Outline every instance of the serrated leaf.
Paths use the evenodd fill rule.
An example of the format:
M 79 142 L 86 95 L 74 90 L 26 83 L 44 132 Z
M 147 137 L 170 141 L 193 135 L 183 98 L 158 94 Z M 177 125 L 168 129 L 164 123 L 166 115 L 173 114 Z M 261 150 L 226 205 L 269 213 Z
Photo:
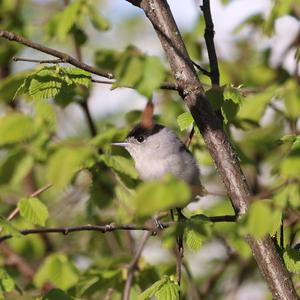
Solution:
M 203 241 L 203 235 L 202 235 L 195 230 L 193 229 L 188 229 L 187 231 L 186 229 L 185 236 L 186 244 L 189 249 L 193 251 L 197 251 L 201 248 Z
M 23 114 L 19 113 L 9 113 L 0 119 L 0 146 L 23 141 L 29 138 L 34 135 L 35 131 L 34 124 L 32 118 Z
M 146 300 L 153 296 L 154 296 L 155 293 L 169 280 L 168 276 L 164 276 L 161 280 L 158 281 L 153 284 L 141 294 L 138 296 L 138 300 Z
M 70 83 L 73 83 L 78 85 L 82 85 L 88 87 L 91 81 L 91 75 L 89 72 L 82 70 L 78 68 L 70 67 L 63 67 L 65 68 L 61 68 L 61 72 L 63 72 L 67 77 L 70 81 Z
M 169 281 L 163 285 L 155 294 L 157 300 L 178 300 L 180 299 L 180 295 L 179 293 L 180 291 L 180 287 L 176 283 Z
M 53 283 L 57 287 L 65 290 L 76 284 L 78 280 L 78 271 L 72 262 L 70 262 L 68 258 L 64 254 L 60 253 L 56 253 L 47 257 L 42 265 L 37 272 L 34 277 L 34 284 L 40 288 L 47 282 Z
M 52 183 L 58 188 L 62 189 L 68 184 L 69 184 L 72 178 L 79 169 L 81 167 L 82 167 L 85 161 L 88 157 L 90 153 L 90 148 L 85 146 L 78 146 L 70 147 L 64 146 L 60 148 L 50 157 L 47 168 L 47 176 L 48 180 Z
M 289 271 L 296 274 L 300 274 L 300 251 L 294 249 L 288 248 L 284 250 L 283 257 L 286 266 L 288 270 Z
M 30 222 L 30 223 L 42 226 L 45 226 L 46 221 L 49 215 L 47 207 L 36 197 L 30 197 L 26 198 L 22 198 L 18 203 L 18 207 L 20 211 L 20 215 Z
M 54 72 L 54 68 L 52 67 L 44 67 L 33 74 L 28 78 L 30 82 L 28 90 L 28 94 L 33 97 L 37 99 L 44 99 L 53 97 L 58 94 L 62 86 L 63 82 L 63 80 Z
M 21 93 L 27 94 L 32 97 L 38 99 L 54 98 L 59 101 L 62 97 L 67 98 L 63 101 L 69 103 L 74 99 L 74 91 L 77 85 L 83 85 L 88 87 L 91 81 L 91 75 L 90 73 L 80 69 L 72 67 L 62 67 L 58 65 L 54 66 L 45 66 L 39 69 L 26 78 L 23 83 L 19 88 L 16 93 L 16 95 L 23 94 Z
M 0 293 L 3 292 L 10 292 L 14 290 L 15 288 L 15 283 L 12 277 L 8 274 L 6 270 L 2 268 L 0 268 Z
M 181 131 L 185 130 L 193 124 L 194 120 L 190 112 L 185 112 L 183 113 L 177 117 L 177 124 L 178 124 Z
M 176 179 L 174 177 L 168 176 L 164 180 L 160 181 L 151 181 L 143 183 L 139 185 L 134 196 L 133 197 L 132 202 L 136 211 L 139 216 L 150 216 L 160 211 L 176 207 L 183 207 L 188 204 L 191 199 L 191 192 L 188 185 L 184 182 Z
M 139 175 L 132 162 L 132 161 L 124 157 L 113 155 L 115 156 L 109 155 L 101 155 L 100 158 L 107 166 L 111 168 L 117 172 L 122 173 L 134 179 L 138 179 Z

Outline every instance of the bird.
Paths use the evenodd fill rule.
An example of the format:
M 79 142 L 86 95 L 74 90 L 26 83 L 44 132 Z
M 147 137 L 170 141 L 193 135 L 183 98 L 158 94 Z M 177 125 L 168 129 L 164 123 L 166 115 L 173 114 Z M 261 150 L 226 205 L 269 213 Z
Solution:
M 154 123 L 153 118 L 153 104 L 149 101 L 144 111 L 141 122 L 134 126 L 127 136 L 124 142 L 113 143 L 113 145 L 124 147 L 133 159 L 137 170 L 140 176 L 143 181 L 155 180 L 159 180 L 168 174 L 172 175 L 176 178 L 185 182 L 191 187 L 193 192 L 200 194 L 203 189 L 200 179 L 200 169 L 196 160 L 192 154 L 187 148 L 185 144 L 181 141 L 173 130 L 161 124 Z

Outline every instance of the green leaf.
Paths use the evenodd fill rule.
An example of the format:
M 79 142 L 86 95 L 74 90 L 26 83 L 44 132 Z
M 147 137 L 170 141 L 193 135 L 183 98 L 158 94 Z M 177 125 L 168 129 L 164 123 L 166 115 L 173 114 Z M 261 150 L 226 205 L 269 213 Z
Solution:
M 162 279 L 156 282 L 143 292 L 143 293 L 138 296 L 138 300 L 146 300 L 150 298 L 155 295 L 155 294 L 164 284 L 168 282 L 169 279 L 168 276 L 164 276 Z
M 183 207 L 188 204 L 191 199 L 191 192 L 188 185 L 184 182 L 176 179 L 174 177 L 168 176 L 164 180 L 160 181 L 151 181 L 143 183 L 139 185 L 134 196 L 133 197 L 132 202 L 136 211 L 139 216 L 150 216 L 161 211 L 172 208 L 177 207 Z
M 90 5 L 88 6 L 89 10 L 89 14 L 90 20 L 94 28 L 101 31 L 105 31 L 109 29 L 110 27 L 108 20 L 107 20 L 97 11 L 97 7 L 93 6 L 94 5 Z
M 101 49 L 96 51 L 94 59 L 96 66 L 102 69 L 109 71 L 114 71 L 119 61 L 122 54 L 122 53 L 114 49 Z
M 36 197 L 29 197 L 27 198 L 22 198 L 18 203 L 18 207 L 20 211 L 20 215 L 26 219 L 33 224 L 44 226 L 49 214 L 48 211 L 47 207 Z
M 29 96 L 31 96 L 37 99 L 51 98 L 58 94 L 63 84 L 63 80 L 55 73 L 54 74 L 54 69 L 53 67 L 47 68 L 49 67 L 44 67 L 35 73 L 31 75 L 28 79 L 30 82 L 29 86 L 28 91 Z
M 16 93 L 16 95 L 24 93 L 36 99 L 57 98 L 59 99 L 63 96 L 59 94 L 63 94 L 67 98 L 65 101 L 68 103 L 74 99 L 73 95 L 76 85 L 83 85 L 88 87 L 91 81 L 91 75 L 90 73 L 80 69 L 72 67 L 61 67 L 58 65 L 56 66 L 45 66 L 39 69 L 26 78 L 23 83 L 19 88 Z M 68 99 L 71 95 L 71 99 Z
M 47 293 L 47 294 L 43 296 L 41 300 L 74 300 L 74 298 L 70 296 L 63 291 L 59 289 L 53 289 L 48 292 Z
M 0 185 L 9 184 L 13 186 L 19 184 L 25 177 L 30 171 L 34 164 L 34 160 L 32 156 L 27 154 L 25 151 L 18 149 L 11 149 L 8 154 L 0 159 Z
M 263 115 L 267 106 L 267 105 L 272 99 L 274 95 L 274 90 L 275 89 L 271 88 L 270 89 L 264 92 L 258 94 L 247 96 L 240 107 L 239 111 L 237 116 L 241 119 L 245 119 L 258 122 Z
M 190 112 L 185 112 L 183 113 L 177 117 L 177 123 L 179 126 L 181 131 L 185 130 L 189 127 L 194 123 L 194 120 Z
M 33 136 L 35 132 L 34 124 L 32 118 L 23 114 L 13 112 L 15 113 L 9 113 L 4 116 L 0 118 L 0 146 L 3 146 L 9 144 L 23 141 Z
M 128 132 L 129 131 L 125 128 L 120 129 L 114 128 L 108 128 L 104 130 L 103 130 L 93 138 L 90 140 L 90 144 L 99 147 L 103 146 L 106 144 L 113 142 L 113 141 L 118 142 L 124 140 Z
M 76 24 L 80 18 L 82 9 L 86 2 L 85 0 L 75 0 L 70 4 L 62 11 L 54 15 L 47 23 L 46 30 L 47 34 L 50 38 L 57 37 L 61 42 L 65 41 L 68 35 L 71 31 L 71 30 Z
M 91 152 L 90 148 L 85 146 L 75 145 L 72 147 L 62 146 L 50 157 L 47 168 L 47 177 L 49 182 L 53 183 L 56 187 L 60 189 L 64 188 L 68 184 L 69 184 L 71 180 L 75 174 L 83 165 L 86 160 L 89 156 Z
M 165 69 L 164 69 L 163 65 L 162 65 L 159 57 L 151 56 L 145 56 L 144 60 L 143 61 L 143 68 L 142 66 L 143 75 L 141 81 L 137 84 L 136 88 L 140 93 L 148 98 L 152 97 L 153 91 L 158 88 L 163 81 L 166 75 Z
M 17 91 L 20 86 L 24 81 L 32 72 L 32 70 L 30 71 L 25 71 L 19 72 L 8 77 L 4 79 L 1 79 L 0 86 L 0 99 L 4 101 L 9 101 L 13 100 L 15 95 Z
M 73 263 L 68 260 L 67 256 L 61 253 L 55 253 L 47 257 L 44 262 L 35 275 L 34 279 L 34 283 L 37 287 L 41 288 L 46 282 L 50 282 L 59 288 L 65 290 L 73 286 L 77 283 L 78 279 L 78 271 L 73 264 Z
M 164 79 L 166 74 L 163 66 L 161 63 L 159 58 L 154 56 L 147 56 L 143 54 L 136 48 L 130 45 L 121 55 L 115 71 L 117 80 L 114 84 L 113 87 L 124 86 L 128 86 L 136 88 L 139 92 L 148 98 L 152 96 L 153 90 L 159 87 L 161 83 Z
M 246 217 L 245 228 L 247 233 L 257 238 L 262 238 L 268 233 L 272 235 L 276 232 L 280 226 L 281 222 L 281 216 L 282 214 L 280 210 L 275 210 L 271 208 L 269 201 L 265 200 L 258 200 L 251 204 Z
M 8 274 L 6 270 L 2 268 L 0 268 L 0 293 L 3 292 L 10 292 L 14 290 L 15 288 L 15 283 L 12 277 Z
M 56 127 L 56 121 L 57 123 L 56 116 L 54 109 L 54 106 L 49 103 L 45 101 L 36 101 L 34 102 L 35 110 L 35 115 L 36 121 L 46 125 L 48 130 L 49 128 L 51 131 L 55 131 Z
M 233 120 L 238 112 L 239 108 L 239 104 L 238 104 L 231 99 L 226 99 L 223 104 L 221 109 L 223 117 L 224 117 L 224 122 L 227 123 Z
M 89 72 L 82 70 L 78 68 L 70 67 L 63 67 L 65 68 L 60 68 L 61 73 L 64 73 L 66 77 L 63 79 L 67 82 L 70 81 L 70 85 L 72 83 L 79 85 L 82 85 L 87 87 L 90 85 L 91 81 L 91 75 Z
M 106 165 L 114 170 L 119 173 L 122 173 L 134 179 L 138 179 L 139 175 L 132 162 L 132 161 L 124 157 L 120 156 L 105 155 L 101 155 L 100 158 Z
M 18 229 L 14 227 L 11 223 L 2 217 L 0 215 L 0 232 L 4 235 L 9 234 L 7 235 L 11 235 L 15 237 L 21 237 L 23 236 Z
M 235 103 L 238 104 L 242 104 L 244 98 L 239 89 L 241 87 L 235 87 L 232 85 L 227 85 L 225 89 L 224 90 L 224 98 L 225 100 L 230 99 Z
M 180 287 L 176 283 L 169 281 L 160 288 L 155 294 L 157 300 L 179 300 L 180 298 Z
M 297 120 L 295 119 L 299 118 L 300 112 L 300 103 L 299 98 L 300 100 L 300 95 L 299 86 L 295 80 L 288 80 L 280 91 L 279 94 L 284 98 L 285 108 L 285 109 L 287 116 L 291 118 Z
M 203 235 L 200 234 L 200 233 L 193 229 L 188 229 L 190 230 L 186 230 L 185 236 L 186 242 L 187 247 L 191 250 L 194 251 L 198 251 L 201 247 L 203 243 Z
M 283 258 L 286 266 L 288 270 L 289 271 L 296 274 L 300 274 L 300 251 L 290 248 L 286 248 L 283 254 Z

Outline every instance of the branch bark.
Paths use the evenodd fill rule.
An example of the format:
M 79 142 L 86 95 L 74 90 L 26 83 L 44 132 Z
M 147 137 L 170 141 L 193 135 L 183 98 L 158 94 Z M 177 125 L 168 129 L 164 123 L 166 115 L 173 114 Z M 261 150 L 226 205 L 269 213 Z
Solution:
M 149 231 L 153 234 L 156 234 L 157 228 L 153 225 L 146 225 L 124 224 L 118 224 L 110 223 L 112 224 L 100 225 L 95 225 L 87 224 L 87 225 L 68 227 L 70 226 L 62 227 L 57 227 L 51 228 L 47 227 L 41 228 L 19 230 L 22 235 L 38 234 L 43 233 L 61 233 L 67 235 L 72 232 L 89 231 L 97 231 L 103 233 L 105 233 L 119 230 L 126 231 Z M 203 217 L 206 218 L 212 222 L 235 222 L 236 219 L 235 216 L 226 215 L 222 216 L 214 216 L 210 217 L 203 215 L 199 215 L 199 219 L 200 217 L 203 221 Z M 171 222 L 160 223 L 163 229 L 173 226 L 177 225 L 179 222 L 177 221 L 169 221 Z M 0 236 L 0 243 L 4 241 L 13 237 L 13 235 L 10 234 L 6 235 Z M 184 222 L 184 221 L 180 221 L 180 222 Z M 187 220 L 185 222 L 189 221 Z
M 208 149 L 216 165 L 232 203 L 234 209 L 238 217 L 242 217 L 246 213 L 248 206 L 248 200 L 250 193 L 245 177 L 240 167 L 237 155 L 229 141 L 223 130 L 222 122 L 218 119 L 213 110 L 194 69 L 193 64 L 188 54 L 170 9 L 166 0 L 143 0 L 137 1 L 127 0 L 142 9 L 152 24 L 159 38 L 179 87 L 182 91 L 181 96 L 192 114 L 194 119 L 202 134 Z M 275 299 L 285 300 L 298 299 L 297 295 L 288 272 L 273 243 L 269 235 L 264 240 L 256 240 L 251 237 L 246 237 L 259 267 L 266 280 L 274 298 Z
M 27 39 L 21 36 L 5 30 L 1 29 L 0 30 L 0 37 L 7 39 L 11 41 L 15 41 L 29 47 L 45 53 L 58 58 L 62 60 L 63 62 L 68 63 L 81 69 L 97 75 L 111 79 L 113 78 L 113 74 L 99 70 L 78 60 L 71 56 L 65 53 L 45 46 Z

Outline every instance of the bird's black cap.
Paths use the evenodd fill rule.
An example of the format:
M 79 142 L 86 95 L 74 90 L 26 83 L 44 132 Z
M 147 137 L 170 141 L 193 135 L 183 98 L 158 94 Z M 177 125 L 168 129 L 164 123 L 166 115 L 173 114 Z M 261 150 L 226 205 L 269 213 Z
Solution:
M 152 127 L 148 128 L 144 127 L 141 123 L 139 123 L 130 131 L 127 137 L 127 138 L 132 137 L 133 137 L 136 139 L 140 136 L 144 136 L 142 137 L 146 138 L 156 133 L 157 133 L 164 128 L 165 128 L 165 126 L 158 124 L 154 124 Z

